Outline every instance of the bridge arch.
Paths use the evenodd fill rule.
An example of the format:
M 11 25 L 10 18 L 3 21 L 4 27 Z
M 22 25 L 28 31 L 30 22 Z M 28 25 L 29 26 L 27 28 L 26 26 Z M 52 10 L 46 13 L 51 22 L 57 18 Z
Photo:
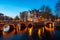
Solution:
M 27 24 L 28 28 L 29 28 L 33 27 L 33 23 L 32 22 L 28 22 L 28 26 Z
M 25 22 L 21 22 L 17 24 L 17 29 L 18 33 L 23 34 L 27 31 L 27 27 Z
M 3 36 L 10 36 L 14 34 L 15 32 L 15 25 L 13 24 L 5 24 L 3 27 Z
M 45 29 L 49 31 L 53 31 L 54 29 L 54 22 L 52 22 L 48 23 L 50 22 L 46 23 L 45 28 Z
M 32 36 L 33 30 L 32 32 L 33 28 L 33 23 L 32 22 L 28 22 L 27 24 L 27 28 L 29 33 L 29 36 Z

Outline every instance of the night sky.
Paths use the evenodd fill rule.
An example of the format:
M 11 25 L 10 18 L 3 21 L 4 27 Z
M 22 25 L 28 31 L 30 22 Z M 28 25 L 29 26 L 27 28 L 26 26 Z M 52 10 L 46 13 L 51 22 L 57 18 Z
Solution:
M 55 7 L 58 0 L 0 0 L 0 13 L 4 13 L 2 14 L 12 17 L 16 17 L 14 16 L 19 15 L 20 12 L 29 10 L 34 9 L 41 9 L 39 8 L 43 5 L 50 6 L 50 7 L 54 15 L 55 13 L 54 14 L 55 10 Z

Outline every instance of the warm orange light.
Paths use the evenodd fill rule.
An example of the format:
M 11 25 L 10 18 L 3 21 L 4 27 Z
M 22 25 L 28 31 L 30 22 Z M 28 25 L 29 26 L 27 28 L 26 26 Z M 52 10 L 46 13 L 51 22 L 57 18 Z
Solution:
M 53 30 L 54 28 L 54 22 L 53 24 Z
M 33 21 L 38 23 L 39 22 L 38 19 L 33 19 L 35 20 Z
M 32 18 L 28 18 L 28 21 L 33 21 L 33 19 Z
M 5 32 L 3 31 L 3 36 L 6 37 L 11 36 L 15 33 L 15 29 L 13 29 L 13 31 L 9 33 L 7 32 Z M 5 26 L 8 26 L 8 24 L 5 24 L 2 29 L 3 30 L 4 30 Z M 10 24 L 14 27 L 15 28 L 14 24 Z
M 45 26 L 45 29 L 49 31 L 54 31 L 54 23 L 50 24 L 49 23 L 49 28 Z
M 15 29 L 15 31 L 19 32 L 18 31 L 18 26 L 16 26 Z
M 41 29 L 38 29 L 38 35 L 40 38 L 41 33 Z
M 13 31 L 9 33 L 3 32 L 3 37 L 7 37 L 12 36 L 15 32 L 15 30 L 13 30 Z
M 54 31 L 54 28 L 49 28 L 45 26 L 45 29 L 48 31 Z
M 32 31 L 33 27 L 28 29 L 29 31 L 29 35 L 31 36 L 32 35 Z
M 49 24 L 50 29 L 51 28 L 51 24 Z
M 44 32 L 44 26 L 43 28 L 43 34 Z

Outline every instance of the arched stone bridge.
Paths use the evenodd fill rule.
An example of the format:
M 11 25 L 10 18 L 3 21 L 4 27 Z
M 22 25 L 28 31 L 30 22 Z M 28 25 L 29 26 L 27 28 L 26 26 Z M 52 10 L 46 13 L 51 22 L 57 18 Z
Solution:
M 35 29 L 38 28 L 38 29 L 44 27 L 45 27 L 46 30 L 51 30 L 51 27 L 53 31 L 54 29 L 55 23 L 53 22 L 37 22 L 39 23 L 35 22 L 26 22 L 14 21 L 3 21 L 1 22 L 0 23 L 0 31 L 5 35 L 7 35 L 9 32 L 10 34 L 8 35 L 12 34 L 20 32 L 21 33 L 22 31 L 22 35 L 24 31 L 25 32 L 31 28 Z M 6 33 L 6 32 L 7 32 L 8 33 Z

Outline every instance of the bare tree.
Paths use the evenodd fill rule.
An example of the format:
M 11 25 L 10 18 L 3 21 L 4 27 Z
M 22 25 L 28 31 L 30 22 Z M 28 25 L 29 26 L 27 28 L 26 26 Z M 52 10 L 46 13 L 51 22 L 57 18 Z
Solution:
M 60 0 L 58 0 L 57 4 L 56 2 L 56 8 L 55 6 L 56 10 L 55 11 L 57 16 L 60 17 Z
M 19 20 L 18 14 L 14 19 L 15 20 Z

